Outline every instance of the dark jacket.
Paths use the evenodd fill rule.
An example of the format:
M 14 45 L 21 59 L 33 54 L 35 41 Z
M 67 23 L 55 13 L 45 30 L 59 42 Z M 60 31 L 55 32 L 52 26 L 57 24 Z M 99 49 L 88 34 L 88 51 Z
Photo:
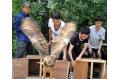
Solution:
M 24 18 L 25 19 L 27 17 L 29 17 L 29 15 L 27 15 L 23 12 L 21 12 L 17 14 L 14 18 L 13 23 L 13 27 L 16 33 L 18 40 L 19 41 L 23 41 L 30 42 L 30 40 L 28 38 L 23 32 L 21 28 L 21 24 Z

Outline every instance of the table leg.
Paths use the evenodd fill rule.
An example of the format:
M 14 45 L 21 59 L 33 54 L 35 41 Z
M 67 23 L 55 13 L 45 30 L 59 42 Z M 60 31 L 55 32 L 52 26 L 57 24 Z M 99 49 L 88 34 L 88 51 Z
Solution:
M 90 79 L 94 78 L 93 77 L 93 62 L 91 62 L 91 68 L 90 75 Z
M 100 79 L 103 79 L 105 74 L 106 64 L 107 63 L 103 63 L 102 65 L 101 63 L 101 70 L 100 75 Z

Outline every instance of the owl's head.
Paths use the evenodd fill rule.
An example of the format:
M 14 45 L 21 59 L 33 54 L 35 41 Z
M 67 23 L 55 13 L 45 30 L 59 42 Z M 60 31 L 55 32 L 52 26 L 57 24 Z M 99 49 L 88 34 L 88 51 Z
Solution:
M 55 56 L 47 55 L 48 56 L 44 56 L 43 60 L 45 65 L 48 66 L 54 66 L 56 61 L 56 57 Z

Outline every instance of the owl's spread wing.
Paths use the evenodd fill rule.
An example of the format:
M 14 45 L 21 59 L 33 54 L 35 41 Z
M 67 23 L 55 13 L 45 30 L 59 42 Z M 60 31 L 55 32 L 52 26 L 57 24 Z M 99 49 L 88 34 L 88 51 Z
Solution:
M 70 23 L 66 23 L 66 24 L 61 31 L 60 35 L 52 40 L 51 53 L 51 55 L 56 56 L 56 57 L 61 53 L 63 49 L 69 42 L 71 38 L 76 30 L 76 24 L 73 22 L 68 22 Z
M 27 35 L 30 40 L 35 48 L 36 48 L 40 55 L 48 55 L 49 54 L 48 51 L 48 43 L 45 38 L 43 34 L 42 34 L 39 26 L 35 21 L 30 18 L 27 18 L 23 20 L 22 27 L 23 32 Z

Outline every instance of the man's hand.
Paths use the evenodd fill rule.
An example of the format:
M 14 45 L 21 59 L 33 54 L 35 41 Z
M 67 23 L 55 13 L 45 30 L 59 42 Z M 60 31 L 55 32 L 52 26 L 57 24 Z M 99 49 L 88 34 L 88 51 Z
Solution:
M 50 40 L 48 44 L 51 45 L 51 41 Z
M 101 57 L 101 53 L 99 49 L 97 53 L 99 57 L 100 59 Z
M 80 61 L 81 57 L 77 57 L 76 60 L 76 61 Z
M 71 61 L 72 66 L 74 69 L 74 66 L 75 62 L 73 61 Z
M 92 53 L 92 50 L 89 46 L 89 53 Z
M 66 62 L 66 56 L 64 54 L 63 59 L 63 60 L 61 61 Z

